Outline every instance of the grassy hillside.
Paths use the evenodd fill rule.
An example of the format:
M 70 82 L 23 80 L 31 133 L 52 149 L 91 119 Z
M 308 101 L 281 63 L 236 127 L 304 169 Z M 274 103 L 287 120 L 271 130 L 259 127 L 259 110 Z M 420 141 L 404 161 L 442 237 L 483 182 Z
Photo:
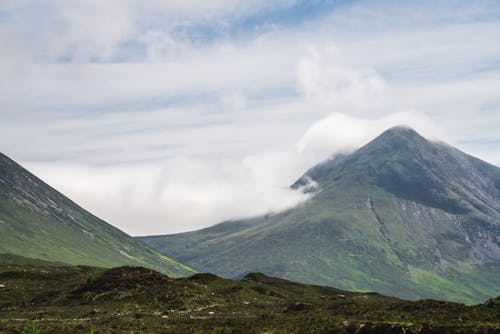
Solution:
M 124 267 L 109 269 L 85 267 L 58 266 L 35 263 L 29 265 L 1 264 L 4 259 L 0 255 L 0 333 L 73 333 L 251 333 L 476 333 L 494 333 L 500 331 L 500 304 L 497 298 L 481 305 L 470 307 L 464 305 L 430 300 L 417 302 L 411 302 L 369 293 L 353 293 L 325 287 L 300 284 L 259 274 L 250 274 L 238 281 L 232 281 L 209 274 L 197 274 L 188 278 L 172 279 L 152 270 L 136 267 Z
M 35 258 L 71 264 L 89 265 L 107 267 L 129 264 L 150 267 L 173 276 L 181 276 L 192 274 L 192 270 L 155 251 L 126 234 L 89 213 L 4 155 L 0 154 L 0 253 L 6 253 L 17 254 Z
M 229 278 L 240 277 L 254 271 L 302 282 L 326 285 L 356 291 L 373 291 L 408 299 L 435 298 L 474 304 L 500 294 L 500 169 L 465 154 L 444 144 L 429 142 L 410 129 L 396 128 L 388 131 L 353 154 L 324 162 L 307 172 L 293 187 L 313 191 L 313 197 L 305 203 L 281 213 L 239 221 L 230 221 L 203 230 L 175 235 L 140 238 L 145 243 L 182 261 L 201 271 L 209 271 Z M 318 185 L 314 190 L 311 186 L 311 179 Z

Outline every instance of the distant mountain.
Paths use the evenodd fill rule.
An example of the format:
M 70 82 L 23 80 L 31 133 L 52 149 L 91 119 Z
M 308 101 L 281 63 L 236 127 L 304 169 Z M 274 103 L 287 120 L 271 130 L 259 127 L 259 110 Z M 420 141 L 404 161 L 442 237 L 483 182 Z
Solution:
M 4 155 L 0 153 L 0 253 L 10 253 L 50 261 L 73 264 L 109 267 L 128 264 L 149 267 L 173 276 L 185 276 L 193 273 L 191 269 L 155 251 L 116 228 L 99 219 L 82 208 Z
M 409 299 L 431 298 L 473 303 L 479 302 L 500 294 L 500 169 L 464 153 L 446 144 L 428 141 L 413 130 L 405 127 L 396 127 L 388 130 L 366 145 L 350 155 L 341 155 L 317 165 L 302 176 L 293 186 L 312 193 L 312 198 L 297 206 L 278 214 L 236 221 L 229 221 L 198 231 L 173 235 L 140 238 L 143 242 L 199 270 L 233 278 L 257 271 L 270 275 L 308 283 L 328 285 L 343 289 L 373 291 Z

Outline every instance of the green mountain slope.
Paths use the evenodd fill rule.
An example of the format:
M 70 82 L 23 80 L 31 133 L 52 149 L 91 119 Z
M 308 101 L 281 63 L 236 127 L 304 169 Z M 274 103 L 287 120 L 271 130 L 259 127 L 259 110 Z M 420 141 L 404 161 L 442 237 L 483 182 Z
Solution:
M 4 155 L 0 153 L 0 253 L 11 253 L 51 261 L 67 263 L 109 267 L 128 264 L 150 267 L 173 276 L 181 276 L 193 273 L 190 269 L 155 251 L 121 231 L 108 224 L 89 213 Z
M 254 271 L 302 282 L 334 286 L 342 289 L 372 291 L 408 299 L 432 298 L 473 303 L 483 301 L 500 293 L 500 169 L 463 153 L 445 144 L 428 141 L 411 129 L 399 127 L 390 129 L 354 153 L 327 161 L 311 169 L 292 186 L 313 192 L 312 198 L 298 206 L 278 214 L 243 220 L 226 222 L 203 230 L 175 235 L 147 237 L 141 238 L 143 242 L 201 271 L 207 271 L 227 277 L 239 277 Z

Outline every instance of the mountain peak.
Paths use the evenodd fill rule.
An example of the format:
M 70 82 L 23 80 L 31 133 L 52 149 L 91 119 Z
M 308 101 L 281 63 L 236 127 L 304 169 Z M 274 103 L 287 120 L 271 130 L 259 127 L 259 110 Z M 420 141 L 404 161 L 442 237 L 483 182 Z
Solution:
M 418 134 L 414 129 L 407 125 L 402 124 L 402 125 L 393 126 L 385 131 L 383 132 L 386 133 L 393 133 L 403 135 L 418 135 Z
M 410 127 L 406 125 L 400 125 L 389 128 L 378 137 L 391 136 L 395 138 L 404 138 L 414 140 L 424 140 L 426 139 L 417 132 L 417 131 Z
M 431 154 L 431 152 L 436 153 L 437 147 L 433 142 L 429 141 L 411 128 L 406 126 L 396 126 L 385 131 L 353 154 L 357 157 L 365 156 L 376 160 L 394 158 L 412 159 L 414 157 Z
M 427 140 L 411 128 L 399 126 L 387 130 L 357 151 L 347 155 L 338 155 L 317 165 L 304 174 L 292 187 L 313 194 L 302 204 L 271 216 L 264 216 L 247 220 L 226 222 L 201 231 L 163 237 L 150 238 L 147 243 L 202 271 L 210 271 L 230 277 L 241 277 L 250 271 L 283 278 L 392 294 L 405 298 L 445 298 L 476 303 L 499 294 L 498 282 L 500 263 L 500 244 L 497 237 L 500 233 L 500 169 L 468 155 L 450 146 Z M 265 277 L 254 274 L 245 278 L 258 280 Z
M 294 184 L 293 189 L 314 184 L 316 189 L 331 189 L 340 187 L 344 184 L 353 184 L 381 188 L 397 197 L 435 208 L 439 208 L 446 212 L 453 214 L 462 214 L 470 211 L 471 206 L 462 200 L 464 193 L 471 194 L 487 194 L 488 200 L 494 202 L 500 193 L 495 181 L 499 176 L 493 177 L 493 183 L 490 177 L 498 174 L 498 169 L 448 146 L 429 141 L 407 126 L 398 126 L 389 129 L 355 152 L 347 156 L 326 161 L 312 168 Z M 470 180 L 476 180 L 472 184 Z M 464 180 L 459 182 L 455 180 Z
M 291 186 L 295 189 L 303 187 L 307 191 L 313 190 L 309 188 L 311 181 L 320 181 L 333 172 L 335 173 L 346 165 L 350 167 L 344 169 L 359 172 L 359 166 L 369 167 L 371 173 L 389 160 L 402 160 L 411 161 L 415 156 L 422 155 L 429 151 L 435 151 L 432 144 L 410 127 L 405 125 L 400 125 L 389 128 L 365 145 L 350 155 L 339 154 L 328 160 L 322 162 L 310 169 Z
M 388 129 L 374 139 L 368 144 L 365 146 L 368 146 L 373 143 L 391 144 L 393 148 L 401 147 L 401 145 L 406 144 L 405 146 L 408 146 L 412 144 L 419 144 L 427 143 L 427 140 L 413 129 L 407 126 L 402 125 L 400 126 L 396 126 Z

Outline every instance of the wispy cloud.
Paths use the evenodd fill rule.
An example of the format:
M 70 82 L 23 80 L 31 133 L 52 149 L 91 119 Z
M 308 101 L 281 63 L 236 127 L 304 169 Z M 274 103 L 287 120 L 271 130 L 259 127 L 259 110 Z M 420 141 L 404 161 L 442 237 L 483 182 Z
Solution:
M 0 118 L 0 150 L 25 164 L 63 192 L 113 224 L 135 234 L 176 232 L 210 225 L 222 220 L 282 209 L 305 199 L 287 187 L 307 168 L 335 152 L 354 150 L 386 127 L 400 123 L 411 125 L 430 137 L 439 137 L 488 161 L 500 165 L 499 135 L 500 115 L 500 43 L 500 6 L 495 2 L 440 1 L 411 3 L 356 1 L 352 2 L 258 1 L 54 1 L 39 3 L 28 1 L 3 1 L 0 5 Z

